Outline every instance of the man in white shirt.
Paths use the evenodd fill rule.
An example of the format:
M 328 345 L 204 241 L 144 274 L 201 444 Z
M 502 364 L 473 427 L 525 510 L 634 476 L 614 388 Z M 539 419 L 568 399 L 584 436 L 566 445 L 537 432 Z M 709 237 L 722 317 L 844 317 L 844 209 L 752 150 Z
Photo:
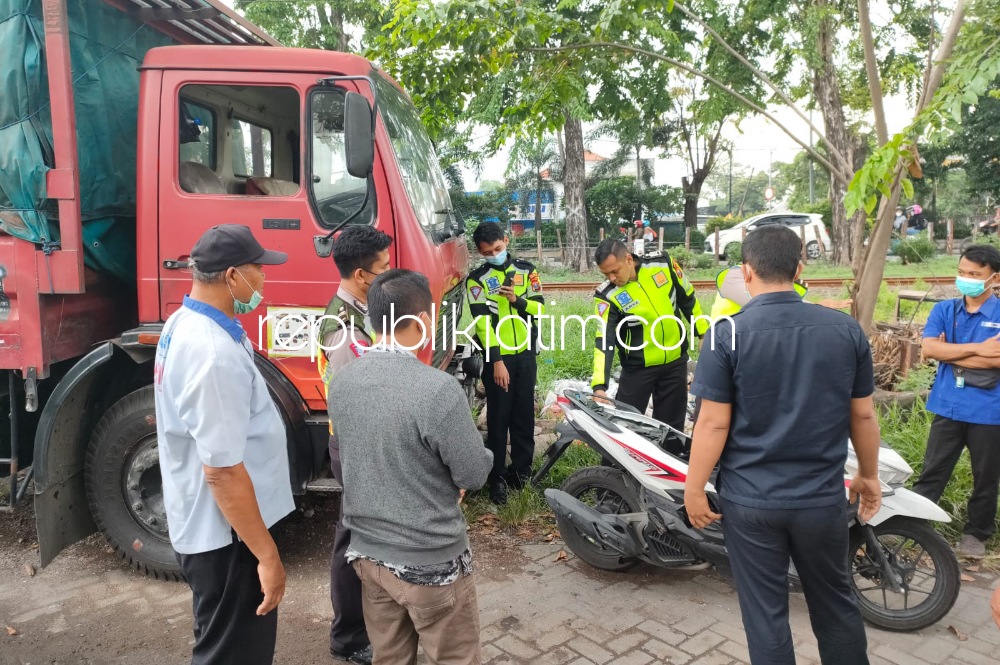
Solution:
M 229 224 L 209 228 L 192 249 L 190 265 L 195 281 L 181 308 L 165 322 L 157 351 L 154 370 L 158 449 L 170 539 L 193 595 L 194 629 L 193 665 L 235 664 L 268 665 L 273 661 L 277 624 L 277 608 L 285 591 L 285 572 L 269 529 L 294 509 L 284 426 L 254 359 L 254 352 L 236 316 L 250 313 L 262 300 L 264 277 L 262 266 L 284 264 L 287 254 L 262 248 L 247 226 Z

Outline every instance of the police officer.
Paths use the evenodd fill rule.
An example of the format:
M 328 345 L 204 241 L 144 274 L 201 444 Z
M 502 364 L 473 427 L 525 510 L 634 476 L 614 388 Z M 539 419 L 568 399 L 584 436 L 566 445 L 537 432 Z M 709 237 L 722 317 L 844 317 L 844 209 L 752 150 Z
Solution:
M 614 353 L 618 349 L 622 370 L 617 399 L 644 412 L 652 395 L 653 399 L 653 417 L 683 432 L 687 401 L 687 353 L 685 347 L 693 325 L 698 336 L 703 335 L 709 326 L 692 287 L 677 263 L 664 254 L 638 256 L 630 253 L 623 242 L 608 238 L 597 247 L 596 263 L 607 279 L 595 292 L 596 312 L 603 324 L 596 337 L 592 388 L 597 396 L 603 396 L 608 385 Z
M 750 300 L 750 296 L 747 292 L 740 264 L 725 269 L 718 274 L 716 279 L 717 295 L 711 310 L 710 317 L 713 322 L 724 316 L 731 316 L 740 311 L 743 306 Z M 831 309 L 843 309 L 851 306 L 853 299 L 823 299 L 815 303 Z M 804 298 L 808 292 L 807 284 L 799 280 L 792 285 L 799 296 Z
M 327 391 L 333 375 L 343 366 L 361 354 L 361 347 L 370 346 L 374 339 L 374 332 L 367 318 L 367 294 L 374 277 L 390 268 L 389 250 L 392 240 L 388 235 L 370 226 L 349 226 L 336 239 L 333 246 L 333 258 L 341 277 L 339 289 L 327 307 L 319 332 L 323 351 L 318 358 L 320 375 Z M 346 555 L 350 542 L 350 530 L 344 527 L 342 517 L 338 520 L 330 566 L 330 591 L 334 614 L 330 635 L 330 654 L 337 660 L 364 665 L 372 663 L 372 651 L 363 616 L 361 583 L 352 567 L 347 563 Z M 343 485 L 340 455 L 340 447 L 331 421 L 330 451 L 331 469 L 335 478 Z
M 507 485 L 520 490 L 529 476 L 534 450 L 534 430 L 537 339 L 535 323 L 545 309 L 541 283 L 533 264 L 509 256 L 505 234 L 497 223 L 487 222 L 478 225 L 473 234 L 473 240 L 485 263 L 470 274 L 467 280 L 467 296 L 477 335 L 486 357 L 483 379 L 487 397 L 487 446 L 494 454 L 493 469 L 488 480 L 490 498 L 498 505 L 507 501 Z M 510 438 L 511 467 L 505 468 L 508 433 Z

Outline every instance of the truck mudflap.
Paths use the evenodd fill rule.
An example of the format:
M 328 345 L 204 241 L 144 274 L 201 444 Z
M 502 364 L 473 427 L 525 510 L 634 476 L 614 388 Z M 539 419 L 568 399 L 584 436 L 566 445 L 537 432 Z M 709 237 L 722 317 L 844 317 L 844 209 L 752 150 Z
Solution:
M 93 426 L 91 404 L 93 384 L 102 376 L 102 368 L 108 365 L 115 355 L 115 346 L 107 341 L 93 350 L 77 363 L 59 383 L 43 409 L 35 439 L 35 513 L 41 565 L 46 566 L 65 548 L 95 532 L 97 528 L 90 511 L 85 488 L 84 466 L 89 438 Z

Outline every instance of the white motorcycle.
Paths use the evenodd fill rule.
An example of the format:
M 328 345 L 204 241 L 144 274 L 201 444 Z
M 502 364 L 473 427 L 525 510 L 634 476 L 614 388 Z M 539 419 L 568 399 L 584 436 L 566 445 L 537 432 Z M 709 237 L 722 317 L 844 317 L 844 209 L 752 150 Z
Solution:
M 703 530 L 692 528 L 682 501 L 691 441 L 686 435 L 617 401 L 596 399 L 588 392 L 567 390 L 556 399 L 567 421 L 559 426 L 560 438 L 547 449 L 545 462 L 533 479 L 536 484 L 575 440 L 584 442 L 601 455 L 604 465 L 579 469 L 558 488 L 545 490 L 546 499 L 556 515 L 562 537 L 576 556 L 596 568 L 619 572 L 643 562 L 667 568 L 687 568 L 729 564 L 722 529 L 718 522 Z M 946 615 L 958 598 L 961 574 L 957 558 L 945 540 L 928 522 L 950 522 L 949 516 L 933 502 L 902 487 L 913 471 L 896 452 L 884 445 L 879 454 L 879 475 L 884 494 L 880 511 L 863 526 L 856 520 L 856 506 L 850 513 L 851 580 L 863 617 L 874 625 L 888 630 L 913 631 L 932 625 Z M 850 445 L 845 472 L 845 492 L 858 467 Z M 719 513 L 714 472 L 706 489 L 712 509 Z M 798 578 L 791 566 L 790 579 L 794 585 Z

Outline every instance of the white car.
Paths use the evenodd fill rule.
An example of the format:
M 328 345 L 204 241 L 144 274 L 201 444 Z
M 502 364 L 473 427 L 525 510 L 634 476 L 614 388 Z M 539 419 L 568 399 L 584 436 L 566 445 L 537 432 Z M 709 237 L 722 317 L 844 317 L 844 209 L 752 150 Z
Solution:
M 715 247 L 716 237 L 714 232 L 707 235 L 703 251 L 710 254 L 714 252 L 718 257 L 725 257 L 728 247 L 743 242 L 744 230 L 748 233 L 768 225 L 782 225 L 788 227 L 800 235 L 804 226 L 807 256 L 811 259 L 819 259 L 825 251 L 831 251 L 831 241 L 820 214 L 788 212 L 769 212 L 749 218 L 731 228 L 719 231 L 719 248 Z

